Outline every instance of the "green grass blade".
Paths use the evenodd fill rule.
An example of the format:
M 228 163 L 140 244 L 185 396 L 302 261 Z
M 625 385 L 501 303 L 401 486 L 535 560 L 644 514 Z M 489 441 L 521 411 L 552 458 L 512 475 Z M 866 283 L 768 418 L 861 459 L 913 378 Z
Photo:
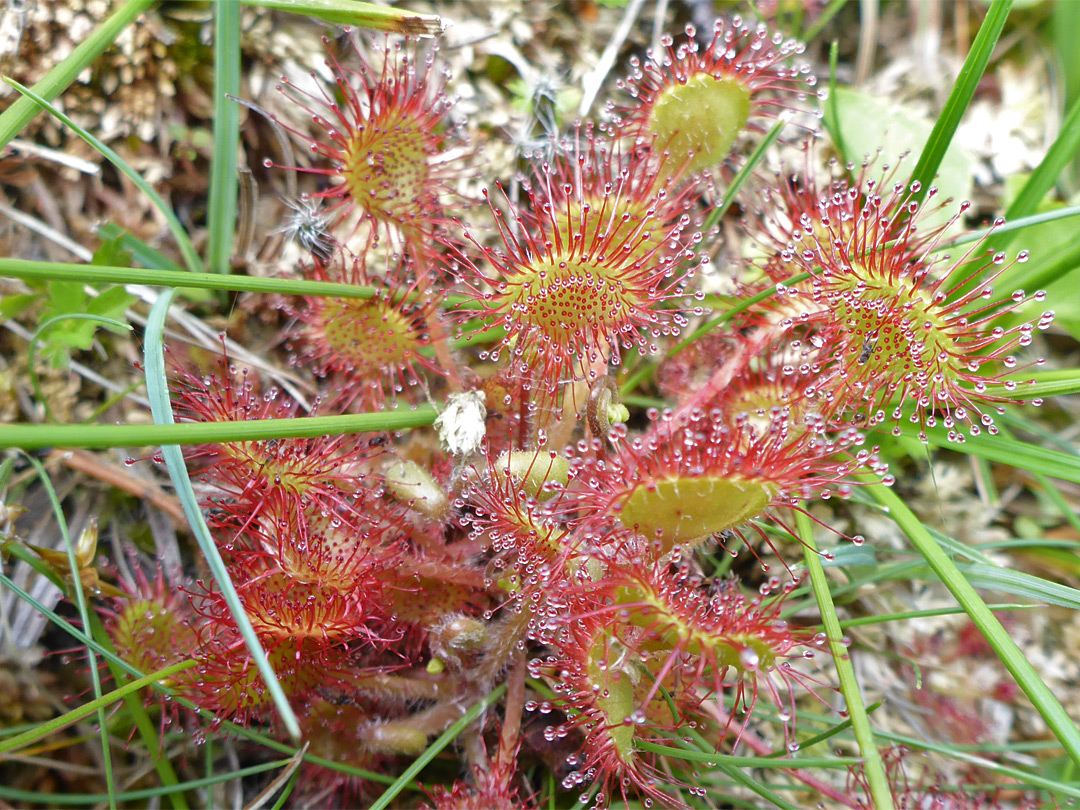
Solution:
M 977 436 L 967 436 L 963 443 L 949 442 L 947 429 L 940 426 L 926 429 L 927 441 L 932 445 L 979 457 L 1080 484 L 1080 457 L 1014 440 L 1001 436 L 991 436 L 984 434 Z M 918 438 L 920 427 L 903 423 L 900 428 L 903 435 Z
M 50 101 L 62 93 L 99 56 L 112 45 L 124 29 L 154 4 L 154 0 L 127 0 L 66 57 L 35 84 L 33 90 L 40 97 Z M 24 97 L 17 100 L 0 115 L 0 148 L 5 146 L 39 113 L 39 106 L 29 98 Z
M 505 683 L 496 688 L 471 708 L 435 740 L 428 747 L 371 806 L 369 810 L 385 810 L 393 800 L 421 771 L 441 751 L 506 692 L 507 686 Z
M 188 475 L 182 451 L 177 444 L 163 444 L 161 448 L 171 478 L 189 523 L 209 568 L 223 595 L 234 620 L 275 704 L 285 729 L 294 740 L 300 737 L 299 723 L 270 664 L 240 600 L 226 567 L 204 521 Z M 176 291 L 172 290 L 160 297 L 151 310 L 145 332 L 144 363 L 147 393 L 152 409 L 155 423 L 173 424 L 173 415 L 168 390 L 164 360 L 163 333 L 167 312 Z
M 189 806 L 182 790 L 178 788 L 179 780 L 170 760 L 162 755 L 157 730 L 150 719 L 141 701 L 135 693 L 130 693 L 123 696 L 125 705 L 131 715 L 157 772 L 174 810 L 188 810 Z M 90 625 L 91 635 L 104 648 L 115 654 L 115 649 L 99 616 L 95 612 L 90 615 Z M 118 687 L 122 687 L 130 682 L 125 673 L 110 660 L 106 658 L 106 663 Z M 124 801 L 118 793 L 117 800 Z
M 80 126 L 40 95 L 9 78 L 3 80 L 20 92 L 24 99 L 29 99 L 31 103 L 45 110 L 72 130 L 107 159 L 145 194 L 162 214 L 169 230 L 175 240 L 189 270 L 193 272 L 202 272 L 204 268 L 201 261 L 181 223 L 172 210 L 145 179 L 133 169 L 113 150 Z
M 899 621 L 907 621 L 914 619 L 962 614 L 964 609 L 957 607 L 930 609 L 906 611 L 902 612 L 861 617 L 856 619 L 842 620 L 840 624 L 841 629 L 845 630 L 849 628 Z M 987 604 L 990 610 L 997 611 L 1034 609 L 1041 605 L 1034 605 L 1014 603 Z
M 717 763 L 716 768 L 737 783 L 748 789 L 782 810 L 800 810 L 798 805 L 793 804 L 777 794 L 767 786 L 753 779 L 738 768 L 722 763 Z
M 59 628 L 76 640 L 92 648 L 112 665 L 136 678 L 146 677 L 140 671 L 76 627 L 42 604 L 15 583 L 0 570 L 0 582 Z M 192 711 L 198 711 L 205 720 L 218 723 L 222 729 L 273 750 L 291 756 L 295 755 L 298 749 L 245 726 L 216 718 L 212 713 L 202 709 L 158 682 L 153 682 L 150 686 L 165 695 L 169 696 L 174 703 Z M 383 774 L 358 768 L 310 754 L 304 756 L 305 761 L 358 778 L 389 785 L 396 780 Z M 411 790 L 419 789 L 415 783 L 410 783 L 404 787 Z M 96 615 L 91 614 L 91 622 L 95 621 Z M 13 547 L 13 553 L 20 547 Z
M 79 615 L 84 627 L 90 627 L 90 611 L 83 585 L 75 549 L 61 503 L 50 477 L 42 463 L 32 456 L 27 456 L 47 493 L 54 515 L 60 529 L 67 555 L 71 580 L 71 590 L 74 594 Z M 99 703 L 96 709 L 102 748 L 103 761 L 110 809 L 116 810 L 115 785 L 113 775 L 112 756 L 108 738 L 108 728 L 103 704 Z M 96 656 L 92 648 L 87 647 L 88 664 L 94 693 L 96 701 L 101 701 L 103 695 Z M 97 533 L 97 525 L 92 525 L 83 530 Z M 4 750 L 0 745 L 0 753 Z
M 795 513 L 797 529 L 803 544 L 804 558 L 836 668 L 854 734 L 864 761 L 864 772 L 874 807 L 878 810 L 892 810 L 893 804 L 889 782 L 880 753 L 874 741 L 873 733 L 847 647 L 842 640 L 843 634 L 833 601 L 828 580 L 821 562 L 813 534 L 813 525 L 807 515 L 800 511 Z
M 216 775 L 180 783 L 171 787 L 161 787 L 127 791 L 116 794 L 117 801 L 127 802 L 139 802 L 144 806 L 148 806 L 146 800 L 168 794 L 170 790 L 198 790 L 225 782 L 265 773 L 288 764 L 291 760 L 275 760 Z M 28 802 L 35 806 L 75 806 L 100 804 L 104 797 L 98 794 L 78 793 L 59 794 L 55 793 L 43 794 L 0 786 L 0 798 L 21 802 Z
M 162 669 L 126 684 L 62 715 L 45 722 L 26 732 L 0 741 L 0 754 L 15 750 L 41 739 L 50 734 L 76 722 L 120 699 L 124 696 L 135 692 L 155 682 L 159 682 L 196 665 L 197 661 L 190 659 Z
M 981 769 L 1007 777 L 1016 781 L 1020 784 L 1046 789 L 1061 795 L 1080 798 L 1080 785 L 1071 785 L 964 752 L 965 746 L 947 745 L 885 731 L 876 731 L 875 734 L 881 739 L 907 746 L 913 749 L 931 751 L 952 759 L 975 765 Z
M 373 287 L 341 283 L 273 278 L 262 278 L 152 269 L 42 262 L 5 258 L 0 258 L 0 276 L 30 280 L 78 281 L 90 284 L 138 284 L 169 287 L 294 295 L 305 295 L 355 299 L 369 299 L 376 293 Z M 447 295 L 440 300 L 443 304 L 464 310 L 481 308 L 481 304 L 459 295 Z
M 1009 220 L 1002 226 L 974 231 L 940 244 L 935 248 L 934 252 L 946 251 L 956 247 L 976 242 L 992 233 L 996 236 L 1007 234 L 1013 235 L 1020 230 L 1037 225 L 1073 217 L 1080 216 L 1080 205 L 1071 205 L 1041 213 L 1022 216 Z
M 100 225 L 95 234 L 104 241 L 119 240 L 121 248 L 132 255 L 133 260 L 143 267 L 153 269 L 183 272 L 181 267 L 162 253 L 123 229 L 114 223 L 108 222 Z
M 879 503 L 888 510 L 892 518 L 950 591 L 1020 686 L 1055 736 L 1059 740 L 1073 762 L 1080 766 L 1080 731 L 1028 660 L 956 565 L 945 553 L 918 519 L 891 489 L 867 479 L 867 488 Z
M 710 764 L 724 764 L 738 768 L 745 768 L 785 770 L 816 768 L 845 768 L 852 765 L 860 764 L 862 760 L 857 758 L 831 757 L 801 757 L 793 758 L 747 757 L 728 755 L 688 748 L 676 748 L 662 745 L 646 740 L 635 740 L 634 745 L 642 750 L 677 759 Z
M 1009 13 L 1013 0 L 993 0 L 984 20 L 973 42 L 956 83 L 922 151 L 912 174 L 912 181 L 921 182 L 921 188 L 913 198 L 920 203 L 928 193 L 947 150 L 982 77 Z
M 0 448 L 20 448 L 30 450 L 55 447 L 107 448 L 114 447 L 140 447 L 166 444 L 179 446 L 227 442 L 290 438 L 302 438 L 349 433 L 394 431 L 429 425 L 435 421 L 435 408 L 426 404 L 416 408 L 379 412 L 316 417 L 283 418 L 205 423 L 173 423 L 157 425 L 55 425 L 11 424 L 0 431 Z
M 1018 387 L 1013 391 L 1000 391 L 1002 396 L 1028 400 L 1039 397 L 1057 396 L 1080 393 L 1080 369 L 1060 369 L 1049 371 L 1045 371 L 1026 374 L 1021 379 L 1017 379 Z M 1029 384 L 1027 380 L 1034 380 L 1035 384 Z
M 314 17 L 333 23 L 419 37 L 434 37 L 442 34 L 443 26 L 439 16 L 419 13 L 353 0 L 243 0 L 244 4 Z
M 779 137 L 787 123 L 785 119 L 781 118 L 772 127 L 762 140 L 757 144 L 745 163 L 725 191 L 720 205 L 714 208 L 707 216 L 703 231 L 708 232 L 716 226 L 730 208 L 739 192 L 764 157 L 767 151 Z
M 213 130 L 214 148 L 211 169 L 207 218 L 208 237 L 207 263 L 210 271 L 227 274 L 231 272 L 230 262 L 233 248 L 238 190 L 239 106 L 228 99 L 227 95 L 240 95 L 240 0 L 218 0 L 214 5 L 214 111 Z
M 1066 167 L 1073 161 L 1080 150 L 1080 97 L 1073 104 L 1067 115 L 1057 138 L 1007 210 L 1005 216 L 1008 221 L 1034 214 L 1041 202 L 1052 189 Z M 1015 231 L 1000 233 L 1000 238 L 995 237 L 992 244 L 994 252 L 1004 250 L 1015 236 Z

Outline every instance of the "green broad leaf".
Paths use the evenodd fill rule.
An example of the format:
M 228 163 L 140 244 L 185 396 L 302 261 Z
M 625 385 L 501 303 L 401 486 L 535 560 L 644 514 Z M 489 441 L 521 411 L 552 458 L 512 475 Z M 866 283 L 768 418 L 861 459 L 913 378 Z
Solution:
M 13 318 L 24 312 L 42 297 L 37 294 L 17 294 L 4 297 L 0 297 L 0 318 L 5 319 Z
M 872 157 L 882 151 L 876 163 L 894 166 L 901 155 L 907 152 L 917 155 L 927 141 L 933 128 L 930 120 L 900 104 L 844 87 L 837 87 L 834 100 L 839 131 L 849 159 L 857 163 L 865 156 Z M 933 203 L 919 217 L 920 227 L 925 228 L 943 224 L 955 213 L 958 205 L 970 195 L 973 175 L 973 161 L 957 143 L 953 143 L 946 151 L 934 184 L 940 189 L 936 199 L 942 201 L 952 196 L 956 203 L 941 208 Z M 901 172 L 900 180 L 906 178 L 906 172 Z
M 82 285 L 78 282 L 64 281 L 51 281 L 48 285 L 48 306 L 45 317 L 51 317 L 83 311 L 87 297 Z
M 130 267 L 132 262 L 132 254 L 125 248 L 123 238 L 105 238 L 93 255 L 91 261 L 91 265 Z
M 49 281 L 47 288 L 47 304 L 40 318 L 42 324 L 51 319 L 57 321 L 41 333 L 40 340 L 40 354 L 54 368 L 66 368 L 70 360 L 70 351 L 90 349 L 96 330 L 103 327 L 121 335 L 125 330 L 91 319 L 64 316 L 90 315 L 124 321 L 124 312 L 134 299 L 122 286 L 110 287 L 94 298 L 88 295 L 81 283 L 72 281 Z
M 122 287 L 116 286 L 106 290 L 89 302 L 86 309 L 87 313 L 117 320 L 123 321 L 125 311 L 136 299 Z M 124 334 L 126 330 L 107 324 L 95 324 L 116 334 Z

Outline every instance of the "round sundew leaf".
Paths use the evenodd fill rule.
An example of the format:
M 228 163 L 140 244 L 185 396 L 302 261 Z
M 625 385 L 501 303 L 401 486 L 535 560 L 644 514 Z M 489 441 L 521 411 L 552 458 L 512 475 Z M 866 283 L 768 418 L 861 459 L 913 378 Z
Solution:
M 329 352 L 338 362 L 349 367 L 359 374 L 376 375 L 406 361 L 420 348 L 420 336 L 408 317 L 384 300 L 328 299 L 321 304 L 319 336 Z
M 635 528 L 649 538 L 658 537 L 667 547 L 689 543 L 736 526 L 758 515 L 769 505 L 775 494 L 775 489 L 766 483 L 715 476 L 672 478 L 645 483 L 635 488 L 623 502 L 618 516 L 624 526 Z
M 423 213 L 423 202 L 428 176 L 429 138 L 424 134 L 422 121 L 398 112 L 396 117 L 373 121 L 353 134 L 347 146 L 343 176 L 351 197 L 374 218 L 409 225 Z
M 649 130 L 655 137 L 658 145 L 670 153 L 677 165 L 690 158 L 687 171 L 692 173 L 719 163 L 726 157 L 736 138 L 748 121 L 750 110 L 750 91 L 742 82 L 728 78 L 714 78 L 707 74 L 698 74 L 683 84 L 674 85 L 660 94 L 649 117 Z
M 605 716 L 607 730 L 620 757 L 624 762 L 632 757 L 635 728 L 632 723 L 625 722 L 635 710 L 634 686 L 628 674 L 617 667 L 623 655 L 616 642 L 603 635 L 593 643 L 587 667 L 588 677 L 597 695 L 597 706 Z
M 495 474 L 501 477 L 508 472 L 509 476 L 518 483 L 527 495 L 541 501 L 550 499 L 554 494 L 554 490 L 543 488 L 547 482 L 563 485 L 567 484 L 569 472 L 569 461 L 563 457 L 546 453 L 537 453 L 526 451 L 515 451 L 505 453 L 496 461 Z
M 392 463 L 384 472 L 384 478 L 391 493 L 400 500 L 411 505 L 419 512 L 427 517 L 437 520 L 445 519 L 449 509 L 449 502 L 443 489 L 427 470 L 414 462 L 406 460 L 399 460 Z

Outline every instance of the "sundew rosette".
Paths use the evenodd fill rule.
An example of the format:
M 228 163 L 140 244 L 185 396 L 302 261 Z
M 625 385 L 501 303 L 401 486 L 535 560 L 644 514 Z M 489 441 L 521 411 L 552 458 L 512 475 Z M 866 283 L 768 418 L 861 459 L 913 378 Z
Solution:
M 594 381 L 632 348 L 643 354 L 656 351 L 659 338 L 678 335 L 687 321 L 674 302 L 687 296 L 686 286 L 701 262 L 690 245 L 700 242 L 700 234 L 688 232 L 692 224 L 684 198 L 641 157 L 591 141 L 540 166 L 535 181 L 527 184 L 525 205 L 519 207 L 506 200 L 507 215 L 494 201 L 490 204 L 501 242 L 490 248 L 465 231 L 480 255 L 477 260 L 462 255 L 460 272 L 472 296 L 491 320 L 490 327 L 502 327 L 507 334 L 490 356 L 496 361 L 506 354 L 513 370 L 526 382 L 535 400 L 551 401 L 559 387 L 574 380 Z
M 441 201 L 453 192 L 463 174 L 466 150 L 449 115 L 454 103 L 446 91 L 449 72 L 437 59 L 437 46 L 411 40 L 393 41 L 387 36 L 380 54 L 373 59 L 364 54 L 357 40 L 353 40 L 357 66 L 346 66 L 329 49 L 325 67 L 334 79 L 329 87 L 312 72 L 312 89 L 301 88 L 282 76 L 277 89 L 308 113 L 319 134 L 312 136 L 274 118 L 279 124 L 307 143 L 310 154 L 323 164 L 310 166 L 278 166 L 327 177 L 332 186 L 310 196 L 328 200 L 337 223 L 352 215 L 369 224 L 373 233 L 390 231 L 402 234 L 415 248 L 424 246 L 424 238 L 445 222 Z
M 1010 325 L 1007 314 L 1029 302 L 1046 300 L 1042 290 L 1030 295 L 1021 290 L 996 296 L 992 284 L 1009 268 L 1028 259 L 1027 250 L 1008 263 L 1005 253 L 982 254 L 993 228 L 955 259 L 939 248 L 946 233 L 971 206 L 965 201 L 945 226 L 920 231 L 917 223 L 924 208 L 915 201 L 920 184 L 895 184 L 886 195 L 862 188 L 854 218 L 846 222 L 829 219 L 803 234 L 803 243 L 781 253 L 793 272 L 807 272 L 811 277 L 808 297 L 817 311 L 813 352 L 823 370 L 818 386 L 835 414 L 853 413 L 870 426 L 890 420 L 897 424 L 906 417 L 924 432 L 941 420 L 951 441 L 964 441 L 957 424 L 967 423 L 970 434 L 997 433 L 991 411 L 1003 412 L 1002 403 L 1018 400 L 1011 393 L 1021 384 L 1012 377 L 1022 367 L 1012 351 L 1030 345 L 1035 329 L 1046 330 L 1054 319 L 1050 310 L 1036 320 Z M 938 192 L 932 187 L 927 196 L 931 201 Z
M 317 261 L 304 271 L 310 280 L 335 282 L 373 288 L 368 298 L 304 297 L 299 304 L 288 307 L 298 321 L 288 335 L 295 352 L 295 361 L 311 369 L 318 378 L 329 380 L 331 409 L 379 410 L 401 398 L 416 402 L 426 390 L 430 377 L 444 373 L 434 358 L 430 325 L 439 323 L 437 302 L 420 291 L 414 262 L 402 257 L 387 257 L 379 263 L 362 255 L 353 255 L 343 251 L 331 261 Z M 437 339 L 444 339 L 440 329 Z

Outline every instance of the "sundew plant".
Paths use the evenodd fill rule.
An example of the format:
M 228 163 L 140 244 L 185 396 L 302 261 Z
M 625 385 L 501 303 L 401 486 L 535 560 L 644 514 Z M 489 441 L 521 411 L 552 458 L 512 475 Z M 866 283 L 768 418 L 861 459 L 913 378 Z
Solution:
M 408 11 L 343 0 L 169 4 L 124 0 L 82 10 L 83 40 L 25 84 L 11 77 L 0 127 L 4 216 L 29 233 L 0 265 L 4 342 L 0 483 L 0 800 L 11 806 L 566 808 L 1025 808 L 1073 806 L 1080 797 L 1080 540 L 1076 341 L 1074 226 L 1080 78 L 1068 35 L 1080 22 L 1068 1 L 956 5 L 791 2 L 717 3 L 440 4 Z M 1015 138 L 974 142 L 979 125 L 1006 128 L 1029 51 L 1057 44 L 1065 113 L 1028 160 Z M 108 131 L 110 93 L 149 76 L 192 110 L 150 107 L 172 122 L 165 161 L 140 126 Z M 52 180 L 87 197 L 86 244 L 44 190 Z M 47 18 L 11 3 L 3 16 L 18 66 L 24 33 L 47 30 Z M 898 54 L 921 53 L 936 94 L 897 80 Z M 933 53 L 902 46 L 910 29 Z

